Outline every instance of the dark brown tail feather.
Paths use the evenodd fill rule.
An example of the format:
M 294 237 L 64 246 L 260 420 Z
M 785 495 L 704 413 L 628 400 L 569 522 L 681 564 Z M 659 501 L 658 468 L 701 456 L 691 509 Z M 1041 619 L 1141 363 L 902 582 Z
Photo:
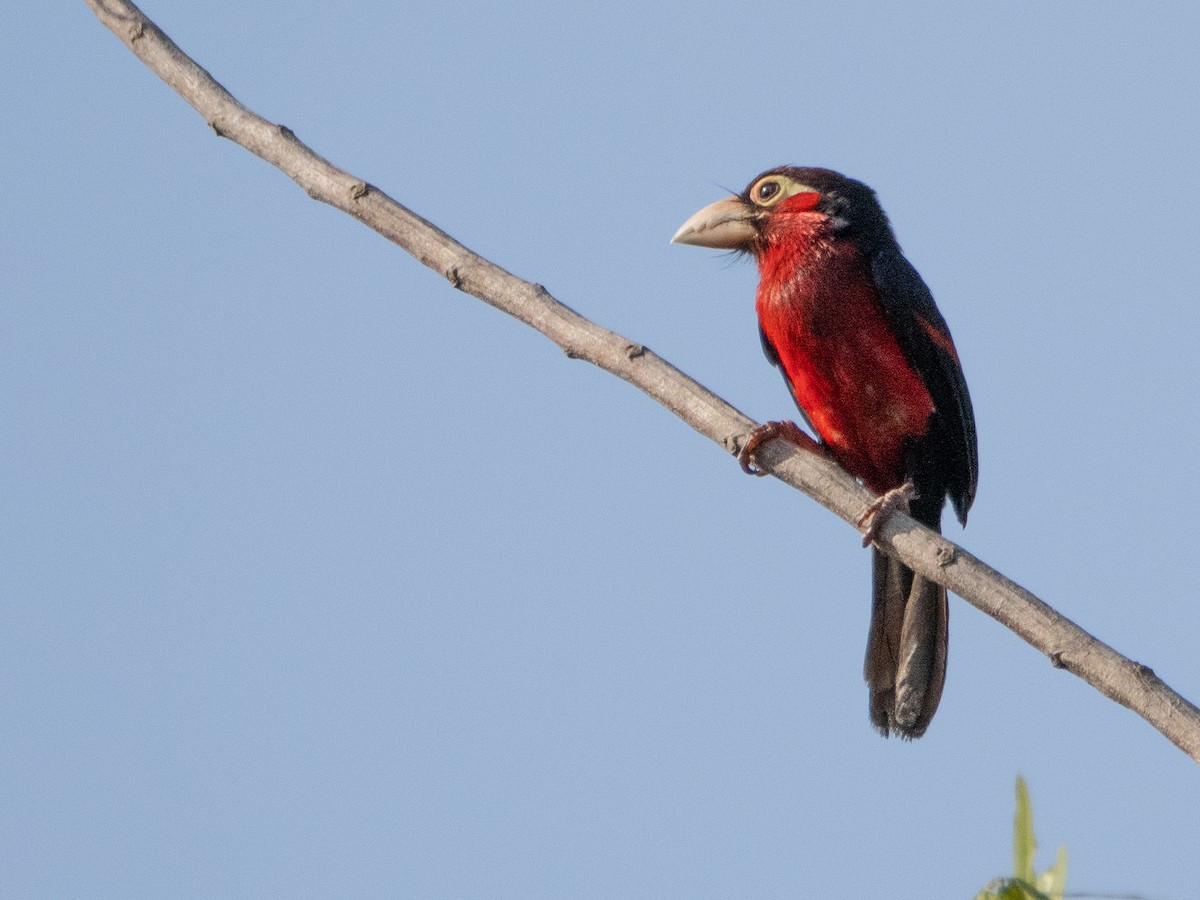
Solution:
M 948 603 L 944 588 L 917 575 L 897 561 L 873 549 L 873 606 L 864 671 L 870 694 L 870 714 L 872 723 L 885 737 L 894 734 L 906 739 L 918 738 L 924 733 L 937 709 L 944 685 L 948 645 Z

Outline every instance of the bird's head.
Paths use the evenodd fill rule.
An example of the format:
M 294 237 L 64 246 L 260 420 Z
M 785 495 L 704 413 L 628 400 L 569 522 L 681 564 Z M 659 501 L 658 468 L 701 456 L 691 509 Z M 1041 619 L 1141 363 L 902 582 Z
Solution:
M 801 231 L 812 233 L 815 226 L 837 237 L 856 240 L 865 248 L 890 237 L 890 227 L 872 189 L 860 182 L 828 169 L 784 166 L 772 169 L 756 177 L 742 193 L 713 203 L 692 215 L 673 236 L 672 242 L 750 253 L 759 256 L 774 241 L 784 239 Z

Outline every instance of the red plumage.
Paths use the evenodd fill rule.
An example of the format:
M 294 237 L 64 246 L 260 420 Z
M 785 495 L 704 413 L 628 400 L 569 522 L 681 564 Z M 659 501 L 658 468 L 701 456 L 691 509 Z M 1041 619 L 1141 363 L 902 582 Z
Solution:
M 903 452 L 905 442 L 926 432 L 933 404 L 925 384 L 903 353 L 885 317 L 868 265 L 854 242 L 840 242 L 827 232 L 826 217 L 815 211 L 788 212 L 785 200 L 765 227 L 765 249 L 758 259 L 761 277 L 755 304 L 763 337 L 773 347 L 792 394 L 815 431 L 840 464 L 878 494 L 905 482 Z

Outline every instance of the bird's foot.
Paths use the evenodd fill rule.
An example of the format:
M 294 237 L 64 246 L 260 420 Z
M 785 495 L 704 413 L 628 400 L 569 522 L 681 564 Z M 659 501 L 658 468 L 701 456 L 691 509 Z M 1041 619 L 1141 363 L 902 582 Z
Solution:
M 863 548 L 869 546 L 878 536 L 880 530 L 889 517 L 897 510 L 908 514 L 910 502 L 918 496 L 915 487 L 911 481 L 907 481 L 899 487 L 889 490 L 879 497 L 870 505 L 857 522 L 858 527 L 863 530 Z
M 804 449 L 819 453 L 823 452 L 823 447 L 791 421 L 770 421 L 756 427 L 749 433 L 738 453 L 737 458 L 744 472 L 757 476 L 763 476 L 768 473 L 757 465 L 755 454 L 762 445 L 776 438 L 782 438 Z

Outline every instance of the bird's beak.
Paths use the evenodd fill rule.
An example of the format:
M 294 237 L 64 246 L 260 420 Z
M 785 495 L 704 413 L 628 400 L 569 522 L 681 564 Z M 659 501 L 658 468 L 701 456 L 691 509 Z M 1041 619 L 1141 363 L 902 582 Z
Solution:
M 753 223 L 753 213 L 739 197 L 732 196 L 706 206 L 687 219 L 671 239 L 673 243 L 694 245 L 722 249 L 745 250 L 758 236 Z

